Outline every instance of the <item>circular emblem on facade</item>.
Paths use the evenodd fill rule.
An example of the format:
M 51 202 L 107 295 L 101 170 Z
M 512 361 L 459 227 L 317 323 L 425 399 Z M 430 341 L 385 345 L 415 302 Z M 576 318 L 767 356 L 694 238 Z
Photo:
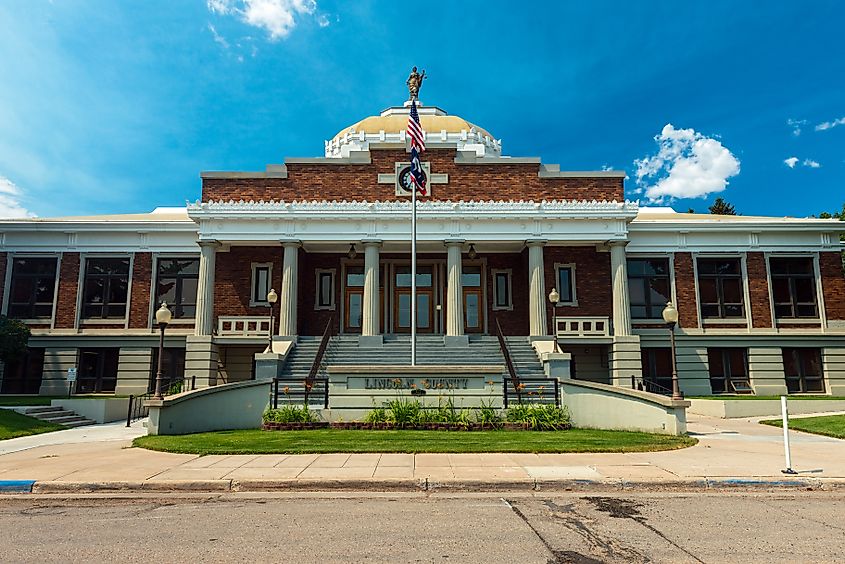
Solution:
M 410 192 L 413 190 L 413 184 L 411 176 L 411 167 L 406 165 L 400 172 L 398 176 L 399 184 L 405 191 Z M 427 178 L 423 170 L 422 175 L 425 183 L 427 186 Z

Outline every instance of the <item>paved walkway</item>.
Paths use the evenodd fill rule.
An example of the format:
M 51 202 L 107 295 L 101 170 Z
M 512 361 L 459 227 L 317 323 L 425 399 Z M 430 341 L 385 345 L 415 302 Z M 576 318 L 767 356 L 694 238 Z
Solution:
M 0 442 L 0 480 L 34 480 L 38 482 L 69 483 L 121 482 L 162 486 L 173 481 L 188 482 L 226 481 L 231 482 L 270 481 L 309 484 L 317 488 L 320 483 L 353 482 L 361 487 L 393 480 L 432 483 L 513 483 L 535 484 L 544 481 L 587 481 L 591 483 L 644 482 L 667 485 L 712 480 L 783 480 L 784 460 L 781 429 L 757 424 L 757 419 L 726 420 L 690 415 L 689 431 L 701 441 L 688 449 L 655 453 L 557 454 L 347 454 L 201 456 L 161 453 L 131 447 L 131 439 L 146 432 L 138 423 L 129 430 L 119 423 L 76 429 Z M 791 433 L 793 465 L 803 479 L 812 478 L 845 483 L 845 441 L 801 433 Z

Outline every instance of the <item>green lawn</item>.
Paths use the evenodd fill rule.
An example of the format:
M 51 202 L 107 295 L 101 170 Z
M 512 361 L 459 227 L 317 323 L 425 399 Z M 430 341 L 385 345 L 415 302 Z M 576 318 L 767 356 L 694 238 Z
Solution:
M 834 415 L 830 416 L 806 417 L 790 419 L 789 424 L 789 429 L 833 437 L 841 439 L 845 439 L 845 415 Z M 774 419 L 770 420 L 760 421 L 764 424 L 773 426 L 782 427 L 782 419 Z
M 54 396 L 16 396 L 12 395 L 6 396 L 0 395 L 0 406 L 47 406 L 51 405 L 51 400 L 60 398 Z
M 64 429 L 63 426 L 52 423 L 41 421 L 31 417 L 25 416 L 11 410 L 5 409 L 0 409 L 0 440 L 42 433 Z
M 748 394 L 742 395 L 721 395 L 699 396 L 688 396 L 684 399 L 723 400 L 775 400 L 779 401 L 781 396 L 759 396 Z M 787 395 L 788 400 L 845 400 L 845 396 L 829 396 L 821 394 L 808 394 L 806 395 Z
M 492 452 L 554 453 L 595 452 L 643 452 L 678 449 L 694 445 L 698 441 L 692 438 L 632 432 L 577 429 L 555 432 L 508 431 L 470 432 L 416 431 L 327 430 L 271 431 L 251 430 L 225 431 L 176 436 L 145 436 L 135 439 L 134 446 L 169 452 L 203 454 L 230 454 L 371 453 L 469 453 Z

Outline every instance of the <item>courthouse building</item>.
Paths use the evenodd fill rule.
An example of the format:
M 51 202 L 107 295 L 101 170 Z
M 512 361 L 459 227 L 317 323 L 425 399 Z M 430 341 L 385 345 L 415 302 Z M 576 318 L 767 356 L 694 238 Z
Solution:
M 423 164 L 430 190 L 418 203 L 418 329 L 423 363 L 488 355 L 489 363 L 502 364 L 498 332 L 522 371 L 542 375 L 541 360 L 530 346 L 555 336 L 560 351 L 569 355 L 569 377 L 660 391 L 671 386 L 670 334 L 660 315 L 668 300 L 678 307 L 677 360 L 681 389 L 688 395 L 788 392 L 845 395 L 845 294 L 840 239 L 843 224 L 833 220 L 688 214 L 626 202 L 623 171 L 563 171 L 534 157 L 506 156 L 492 132 L 433 106 L 419 106 L 426 142 Z M 410 218 L 407 123 L 410 106 L 406 103 L 353 123 L 326 142 L 323 157 L 287 159 L 262 171 L 202 172 L 201 198 L 185 208 L 159 208 L 145 214 L 0 220 L 1 313 L 22 320 L 33 330 L 26 357 L 3 368 L 2 393 L 66 394 L 69 368 L 78 368 L 77 393 L 132 394 L 148 391 L 159 354 L 155 310 L 166 301 L 174 316 L 166 331 L 164 366 L 168 379 L 184 375 L 203 387 L 255 377 L 255 354 L 266 350 L 269 333 L 296 342 L 283 373 L 297 379 L 308 373 L 321 335 L 329 329 L 337 361 L 389 355 L 391 362 L 406 362 L 410 322 Z M 267 295 L 272 288 L 279 295 L 271 326 Z M 548 302 L 551 289 L 557 289 L 557 303 Z

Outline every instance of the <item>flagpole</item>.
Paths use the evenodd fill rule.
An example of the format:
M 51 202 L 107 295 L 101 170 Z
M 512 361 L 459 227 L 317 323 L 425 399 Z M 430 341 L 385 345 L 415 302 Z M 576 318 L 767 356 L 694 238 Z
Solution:
M 412 227 L 411 250 L 411 366 L 416 366 L 416 330 L 417 326 L 416 319 L 416 284 L 417 280 L 416 271 L 416 196 L 417 188 L 415 183 L 412 188 Z

